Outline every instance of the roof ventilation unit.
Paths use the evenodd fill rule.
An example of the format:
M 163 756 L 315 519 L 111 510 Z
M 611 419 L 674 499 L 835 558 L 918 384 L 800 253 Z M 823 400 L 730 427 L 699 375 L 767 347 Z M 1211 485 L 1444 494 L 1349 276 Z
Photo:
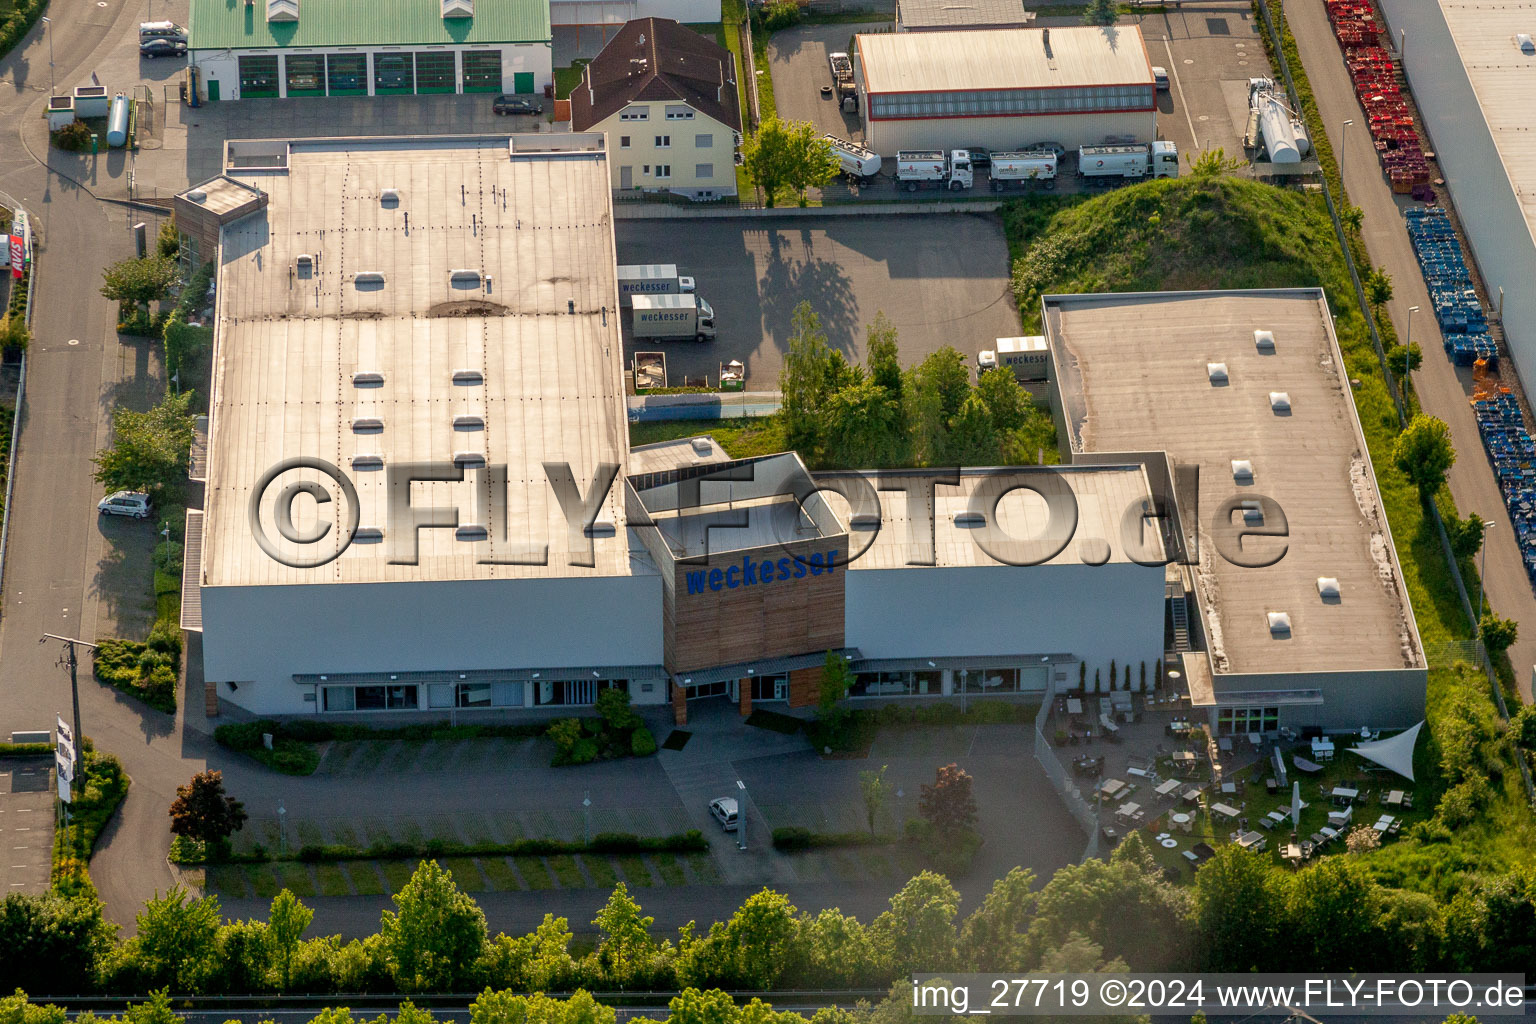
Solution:
M 881 517 L 879 513 L 873 512 L 862 512 L 851 514 L 849 522 L 850 528 L 860 530 L 874 530 L 879 528 L 881 524 Z
M 378 527 L 359 527 L 353 534 L 353 543 L 372 544 L 382 543 L 384 536 L 384 530 Z
M 954 525 L 958 528 L 964 528 L 971 529 L 983 527 L 986 523 L 986 516 L 980 511 L 967 510 L 955 514 L 953 518 Z
M 696 437 L 691 440 L 691 446 L 695 455 L 702 457 L 712 456 L 715 450 L 713 444 L 709 438 L 703 437 Z
M 296 258 L 296 263 L 299 270 L 307 272 L 312 270 L 315 262 L 313 254 L 301 253 Z
M 352 373 L 352 381 L 354 388 L 375 388 L 382 387 L 385 382 L 384 374 L 378 372 L 365 371 Z
M 359 271 L 354 276 L 354 284 L 358 289 L 363 290 L 382 288 L 385 282 L 384 273 L 377 271 Z
M 455 534 L 455 540 L 466 542 L 475 542 L 488 540 L 489 536 L 488 528 L 484 525 L 471 524 L 457 526 Z
M 378 471 L 384 468 L 384 457 L 380 454 L 357 454 L 352 457 L 351 466 L 354 470 L 363 471 Z
M 1225 386 L 1229 381 L 1228 372 L 1226 364 L 1221 362 L 1213 362 L 1207 364 L 1207 370 L 1209 379 L 1212 386 Z
M 473 17 L 473 0 L 442 0 L 442 18 Z
M 190 201 L 202 204 L 206 202 L 207 198 L 207 194 L 205 190 L 199 189 L 192 189 L 184 193 L 184 197 Z
M 1275 350 L 1275 345 L 1273 333 L 1267 330 L 1254 330 L 1254 342 L 1257 350 L 1261 353 L 1273 353 Z
M 1536 54 L 1536 45 L 1530 33 L 1517 33 L 1515 37 L 1517 45 L 1521 52 L 1529 55 Z
M 1288 393 L 1284 392 L 1269 392 L 1269 400 L 1273 411 L 1278 414 L 1288 414 L 1291 410 L 1291 405 Z
M 482 416 L 476 415 L 460 415 L 453 418 L 453 430 L 460 432 L 478 431 L 485 429 L 485 422 Z
M 1269 630 L 1272 636 L 1279 638 L 1291 636 L 1291 621 L 1288 612 L 1267 612 L 1267 619 Z
M 1316 582 L 1320 597 L 1325 601 L 1336 601 L 1340 599 L 1340 588 L 1338 579 L 1331 577 L 1318 577 Z
M 382 418 L 372 417 L 357 417 L 352 420 L 352 429 L 354 433 L 363 434 L 372 434 L 381 433 L 385 427 Z
M 450 286 L 458 288 L 478 288 L 481 283 L 481 274 L 478 269 L 450 269 Z
M 461 468 L 483 468 L 486 464 L 485 454 L 478 452 L 462 451 L 455 453 L 453 461 L 455 466 Z
M 1245 525 L 1262 525 L 1264 521 L 1264 513 L 1260 502 L 1255 499 L 1242 501 L 1240 507 L 1243 513 Z
M 299 20 L 299 0 L 266 0 L 266 19 L 269 23 L 286 22 L 295 22 Z
M 484 376 L 482 371 L 475 369 L 461 369 L 453 372 L 452 381 L 454 385 L 463 386 L 475 386 L 484 384 Z
M 599 538 L 616 536 L 616 525 L 611 519 L 597 519 L 584 528 L 584 535 L 589 538 Z
M 1235 482 L 1241 485 L 1252 485 L 1254 478 L 1252 461 L 1244 459 L 1233 459 L 1231 463 L 1232 474 Z
M 382 190 L 380 197 L 381 205 L 388 206 L 396 206 L 401 202 L 401 198 L 399 190 L 394 188 L 387 188 Z

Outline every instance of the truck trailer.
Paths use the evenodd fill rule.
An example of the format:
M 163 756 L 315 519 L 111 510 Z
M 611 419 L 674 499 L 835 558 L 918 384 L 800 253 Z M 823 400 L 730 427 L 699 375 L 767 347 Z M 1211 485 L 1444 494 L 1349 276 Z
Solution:
M 693 278 L 678 276 L 676 264 L 656 265 L 618 265 L 617 272 L 621 308 L 630 306 L 632 296 L 639 294 L 662 295 L 690 294 L 695 290 Z
M 921 186 L 934 186 L 953 190 L 970 189 L 973 183 L 973 173 L 968 150 L 942 151 L 899 151 L 896 156 L 896 182 L 898 187 L 914 192 Z
M 1021 383 L 1043 382 L 1049 378 L 1049 346 L 1044 336 L 997 338 L 994 349 L 980 351 L 977 359 L 978 373 L 983 373 L 990 369 L 998 367 L 1010 369 Z
M 1052 150 L 1025 151 L 992 153 L 989 174 L 993 191 L 999 191 L 1011 186 L 1025 187 L 1037 183 L 1047 189 L 1054 189 L 1058 170 L 1058 158 Z
M 635 339 L 711 341 L 716 337 L 715 317 L 712 307 L 701 297 L 694 294 L 634 294 L 631 299 L 633 310 L 633 330 Z
M 882 164 L 881 156 L 871 150 L 852 142 L 844 140 L 830 134 L 825 134 L 822 139 L 827 143 L 838 160 L 841 171 L 852 181 L 857 182 L 860 186 L 867 187 L 878 173 Z
M 1179 155 L 1175 144 L 1164 139 L 1147 144 L 1079 147 L 1077 172 L 1079 176 L 1093 178 L 1142 179 L 1149 178 L 1173 178 L 1179 175 Z

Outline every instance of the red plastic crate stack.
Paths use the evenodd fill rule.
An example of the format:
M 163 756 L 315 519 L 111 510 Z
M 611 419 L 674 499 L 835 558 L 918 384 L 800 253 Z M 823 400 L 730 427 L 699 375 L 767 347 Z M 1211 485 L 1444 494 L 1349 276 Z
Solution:
M 1330 20 L 1344 53 L 1345 62 L 1366 117 L 1368 129 L 1394 191 L 1404 193 L 1430 180 L 1429 169 L 1411 111 L 1399 85 L 1390 53 L 1377 44 L 1380 30 L 1370 3 L 1360 0 L 1325 0 Z

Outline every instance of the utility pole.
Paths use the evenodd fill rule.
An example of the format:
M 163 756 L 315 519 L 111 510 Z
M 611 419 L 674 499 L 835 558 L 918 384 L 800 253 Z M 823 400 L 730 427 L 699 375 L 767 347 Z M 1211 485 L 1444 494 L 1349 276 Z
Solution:
M 78 665 L 75 647 L 80 645 L 94 651 L 98 645 L 75 638 L 45 633 L 40 639 L 39 643 L 44 643 L 51 639 L 65 644 L 64 662 L 69 670 L 72 698 L 73 725 L 75 745 L 75 770 L 77 778 L 83 777 L 83 734 L 81 730 L 77 672 Z

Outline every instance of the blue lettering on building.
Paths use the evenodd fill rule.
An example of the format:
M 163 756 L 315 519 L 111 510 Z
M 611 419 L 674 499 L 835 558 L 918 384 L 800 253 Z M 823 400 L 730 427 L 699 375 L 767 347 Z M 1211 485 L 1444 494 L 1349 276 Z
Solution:
M 776 560 L 756 560 L 744 555 L 739 565 L 732 565 L 725 569 L 716 568 L 686 572 L 687 593 L 691 595 L 712 591 L 731 590 L 782 580 L 803 578 L 808 574 L 818 576 L 824 573 L 831 574 L 836 569 L 838 550 L 825 553 L 813 553 L 806 559 L 786 557 Z

